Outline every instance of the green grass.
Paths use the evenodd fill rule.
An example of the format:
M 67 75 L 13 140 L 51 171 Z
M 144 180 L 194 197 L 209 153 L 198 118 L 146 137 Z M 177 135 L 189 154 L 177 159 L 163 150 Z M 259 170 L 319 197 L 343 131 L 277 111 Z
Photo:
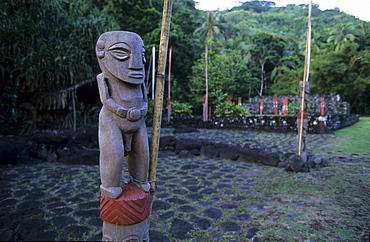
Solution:
M 368 198 L 370 191 L 369 187 L 370 183 L 370 177 L 368 176 L 370 169 L 370 165 L 351 164 L 340 163 L 309 173 L 290 173 L 284 174 L 283 170 L 273 170 L 266 167 L 269 172 L 268 176 L 274 177 L 273 181 L 266 182 L 260 179 L 259 183 L 271 189 L 266 190 L 266 196 L 268 196 L 270 205 L 279 210 L 282 214 L 277 215 L 273 220 L 269 217 L 259 216 L 259 221 L 265 229 L 260 235 L 268 241 L 300 241 L 308 239 L 318 241 L 359 241 L 361 237 L 368 234 L 370 222 L 368 218 L 370 209 Z M 299 217 L 295 218 L 286 218 L 286 215 L 294 211 L 299 213 Z M 293 210 L 289 205 L 293 205 L 297 204 L 302 208 Z M 289 236 L 281 232 L 281 231 L 290 232 Z M 271 231 L 272 227 L 278 228 Z M 368 211 L 361 214 L 360 211 Z
M 361 117 L 359 122 L 351 126 L 334 132 L 339 138 L 335 144 L 334 142 L 334 146 L 346 153 L 370 153 L 370 117 Z

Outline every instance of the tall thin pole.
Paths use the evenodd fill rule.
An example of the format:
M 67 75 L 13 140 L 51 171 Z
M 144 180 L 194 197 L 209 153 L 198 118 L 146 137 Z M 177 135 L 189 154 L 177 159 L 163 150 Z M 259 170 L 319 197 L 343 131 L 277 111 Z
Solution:
M 203 118 L 203 120 L 204 122 L 208 120 L 208 46 L 206 43 L 205 48 L 205 80 L 206 92 L 204 100 Z
M 171 74 L 172 58 L 172 46 L 169 51 L 169 59 L 168 76 L 168 95 L 167 106 L 167 110 L 168 114 L 167 121 L 170 122 L 171 116 Z
M 156 170 L 158 157 L 159 143 L 161 124 L 163 104 L 164 83 L 165 75 L 165 70 L 167 58 L 168 43 L 169 37 L 170 27 L 170 23 L 172 8 L 172 4 L 173 0 L 164 0 L 164 6 L 162 20 L 162 24 L 160 40 L 157 74 L 156 77 L 155 104 L 154 102 L 153 128 L 152 134 L 151 149 L 150 157 L 149 176 L 149 181 L 151 181 L 151 190 L 154 192 L 155 188 Z
M 75 87 L 72 91 L 72 100 L 73 116 L 73 131 L 76 131 L 76 99 L 75 101 L 76 97 L 76 91 Z
M 155 92 L 155 47 L 153 44 L 152 49 L 152 100 L 154 100 Z
M 153 54 L 151 53 L 148 67 L 147 72 L 146 76 L 145 74 L 146 80 L 145 85 L 147 89 L 147 91 L 149 91 L 148 88 L 150 88 L 149 77 L 150 79 L 150 73 L 152 65 Z
M 308 23 L 306 44 L 305 63 L 303 80 L 301 94 L 301 103 L 299 113 L 300 121 L 299 119 L 300 124 L 299 129 L 298 150 L 298 155 L 302 155 L 303 137 L 304 119 L 305 103 L 306 83 L 308 83 L 310 66 L 311 43 L 311 24 L 312 4 L 312 0 L 310 0 L 308 18 Z

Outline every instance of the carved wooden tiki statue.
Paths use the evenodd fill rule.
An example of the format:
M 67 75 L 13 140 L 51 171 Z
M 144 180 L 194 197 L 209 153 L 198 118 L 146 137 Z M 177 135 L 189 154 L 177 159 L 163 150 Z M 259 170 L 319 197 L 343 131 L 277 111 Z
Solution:
M 147 112 L 147 96 L 144 81 L 145 74 L 144 62 L 145 62 L 143 41 L 137 34 L 125 31 L 104 32 L 99 38 L 96 45 L 96 53 L 102 73 L 97 76 L 100 98 L 103 105 L 99 118 L 99 135 L 101 188 L 100 213 L 103 220 L 103 240 L 114 241 L 149 241 L 147 218 L 150 212 L 150 198 L 148 178 L 149 153 L 147 132 L 144 117 Z M 130 177 L 128 184 L 121 186 L 121 179 L 125 161 Z

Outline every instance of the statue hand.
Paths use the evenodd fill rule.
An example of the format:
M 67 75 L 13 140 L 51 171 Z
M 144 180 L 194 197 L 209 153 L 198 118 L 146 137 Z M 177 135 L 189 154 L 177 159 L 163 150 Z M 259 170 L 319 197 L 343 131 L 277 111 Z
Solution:
M 123 108 L 119 108 L 117 111 L 117 115 L 123 118 L 126 118 L 127 110 Z

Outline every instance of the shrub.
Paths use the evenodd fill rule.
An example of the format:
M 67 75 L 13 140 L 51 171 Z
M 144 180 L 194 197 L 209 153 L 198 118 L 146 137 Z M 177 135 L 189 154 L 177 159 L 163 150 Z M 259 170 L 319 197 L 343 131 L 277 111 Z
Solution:
M 234 104 L 236 103 L 231 103 L 223 102 L 216 105 L 216 107 L 215 112 L 216 116 L 241 116 L 239 117 L 247 116 L 248 114 L 243 106 L 239 105 Z
M 192 114 L 192 110 L 193 106 L 186 102 L 187 103 L 182 103 L 177 101 L 173 101 L 172 103 L 171 101 L 171 109 L 172 115 L 177 116 L 191 116 Z

